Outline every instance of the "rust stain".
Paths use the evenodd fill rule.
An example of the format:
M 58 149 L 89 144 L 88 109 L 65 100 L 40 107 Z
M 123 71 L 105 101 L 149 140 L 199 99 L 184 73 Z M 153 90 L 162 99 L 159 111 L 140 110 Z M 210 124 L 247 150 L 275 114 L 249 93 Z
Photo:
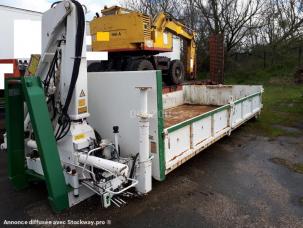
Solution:
M 200 115 L 204 113 L 208 112 L 218 107 L 219 106 L 205 105 L 197 105 L 189 104 L 186 104 L 178 106 L 172 108 L 166 109 L 164 113 L 164 127 L 167 128 L 169 127 L 177 124 L 184 121 Z
M 150 152 L 156 154 L 157 152 L 157 144 L 154 142 L 150 142 Z
M 188 149 L 175 156 L 171 159 L 168 161 L 170 162 L 181 156 L 186 152 L 188 151 Z

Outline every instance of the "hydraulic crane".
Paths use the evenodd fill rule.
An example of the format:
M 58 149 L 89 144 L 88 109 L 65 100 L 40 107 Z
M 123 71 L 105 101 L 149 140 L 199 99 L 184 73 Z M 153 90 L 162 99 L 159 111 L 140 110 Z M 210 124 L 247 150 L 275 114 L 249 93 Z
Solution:
M 150 163 L 149 147 L 142 147 L 136 158 L 130 157 L 121 157 L 119 151 L 118 136 L 114 143 L 102 138 L 87 121 L 89 117 L 87 95 L 87 74 L 84 9 L 80 3 L 74 0 L 65 0 L 53 4 L 51 8 L 42 15 L 42 55 L 37 69 L 36 76 L 6 80 L 7 120 L 7 146 L 9 161 L 9 177 L 16 188 L 26 187 L 29 181 L 34 179 L 45 180 L 48 191 L 49 200 L 54 210 L 59 211 L 72 206 L 95 194 L 100 195 L 103 207 L 108 207 L 113 203 L 117 205 L 125 203 L 119 196 L 126 193 L 129 189 L 135 187 L 138 193 L 148 193 L 151 189 L 151 173 L 145 165 Z M 148 134 L 140 140 L 148 146 Z M 117 126 L 113 126 L 116 137 L 119 131 Z M 144 161 L 144 166 L 140 165 L 136 159 Z

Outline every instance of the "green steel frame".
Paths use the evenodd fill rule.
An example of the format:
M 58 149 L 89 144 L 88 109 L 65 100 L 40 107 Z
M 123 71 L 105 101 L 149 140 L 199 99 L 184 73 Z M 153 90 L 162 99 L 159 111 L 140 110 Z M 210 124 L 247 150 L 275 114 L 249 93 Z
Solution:
M 164 147 L 164 140 L 163 135 L 164 123 L 163 114 L 164 116 L 163 109 L 162 90 L 162 75 L 161 71 L 157 71 L 156 75 L 157 85 L 157 98 L 158 126 L 158 143 L 159 159 L 160 179 L 160 181 L 164 181 L 165 179 L 165 166 Z
M 27 186 L 29 181 L 33 179 L 37 179 L 45 180 L 48 192 L 48 197 L 50 204 L 55 212 L 59 212 L 69 207 L 68 198 L 68 186 L 66 185 L 62 166 L 60 160 L 56 142 L 52 127 L 41 81 L 39 77 L 25 77 L 21 79 L 7 79 L 5 83 L 6 111 L 7 149 L 8 147 L 8 164 L 9 178 L 13 184 L 17 189 L 21 189 Z M 24 101 L 27 106 L 30 118 L 42 165 L 44 177 L 27 170 L 25 163 L 24 140 Z

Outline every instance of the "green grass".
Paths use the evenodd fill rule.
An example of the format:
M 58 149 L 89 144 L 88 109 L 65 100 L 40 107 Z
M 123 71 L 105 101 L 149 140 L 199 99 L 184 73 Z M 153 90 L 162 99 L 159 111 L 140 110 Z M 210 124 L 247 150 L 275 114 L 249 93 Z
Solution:
M 273 158 L 271 158 L 270 161 L 276 164 L 284 166 L 290 170 L 291 171 L 296 172 L 302 174 L 303 174 L 303 164 L 301 163 L 294 163 L 286 159 L 281 158 L 277 157 Z
M 252 72 L 246 72 L 228 73 L 226 76 L 226 84 L 260 84 L 264 86 L 263 103 L 263 109 L 260 118 L 256 121 L 248 123 L 246 129 L 255 133 L 271 137 L 286 135 L 295 136 L 299 134 L 303 134 L 303 85 L 297 85 L 293 83 L 292 73 L 289 69 L 281 68 L 274 68 L 276 69 L 259 70 Z M 293 132 L 285 130 L 285 127 L 297 128 L 298 130 Z
M 283 66 L 279 66 L 266 68 L 267 69 L 257 69 L 251 70 L 243 69 L 225 73 L 225 83 L 230 84 L 253 84 L 274 85 L 278 85 L 276 86 L 282 85 L 286 83 L 290 85 L 291 83 L 292 85 L 292 80 L 293 68 Z

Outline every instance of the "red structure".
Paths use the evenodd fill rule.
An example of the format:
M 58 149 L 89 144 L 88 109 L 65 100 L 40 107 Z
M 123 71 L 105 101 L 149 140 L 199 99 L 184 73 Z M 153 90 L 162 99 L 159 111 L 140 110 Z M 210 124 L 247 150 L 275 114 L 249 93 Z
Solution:
M 210 36 L 209 41 L 210 64 L 210 75 L 211 83 L 214 84 L 223 84 L 224 82 L 224 35 L 222 34 L 214 34 Z
M 13 73 L 11 74 L 7 73 L 6 75 L 5 73 L 5 77 L 20 77 L 22 75 L 19 69 L 19 67 L 18 60 L 16 59 L 0 59 L 0 64 L 13 64 Z
M 162 93 L 164 94 L 168 93 L 182 90 L 183 86 L 182 88 L 182 85 L 175 85 L 173 86 L 163 86 Z

